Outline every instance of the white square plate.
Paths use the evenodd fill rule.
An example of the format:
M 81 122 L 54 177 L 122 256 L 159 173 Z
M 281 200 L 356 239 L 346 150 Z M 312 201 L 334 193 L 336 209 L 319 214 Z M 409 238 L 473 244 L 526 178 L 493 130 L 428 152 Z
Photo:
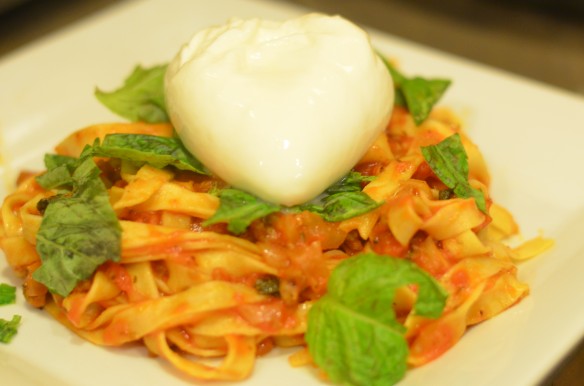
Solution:
M 557 244 L 553 250 L 520 266 L 520 277 L 531 285 L 531 296 L 505 313 L 474 328 L 453 349 L 431 364 L 409 372 L 400 385 L 530 385 L 539 382 L 556 366 L 584 335 L 584 176 L 581 169 L 584 160 L 584 100 L 579 97 L 376 32 L 371 30 L 374 44 L 387 55 L 397 59 L 406 74 L 449 78 L 454 81 L 442 103 L 462 114 L 469 134 L 483 151 L 492 172 L 494 198 L 512 211 L 520 224 L 525 237 L 535 236 L 541 231 L 555 239 Z M 7 194 L 19 169 L 39 170 L 42 166 L 42 155 L 73 130 L 95 123 L 119 120 L 104 109 L 93 96 L 95 86 L 108 90 L 118 86 L 136 64 L 151 65 L 169 61 L 182 43 L 201 28 L 223 22 L 231 16 L 283 19 L 306 11 L 275 2 L 243 0 L 153 0 L 125 2 L 0 60 L 0 128 L 2 133 L 0 175 L 0 198 Z M 0 307 L 0 318 L 10 319 L 15 312 L 23 316 L 21 330 L 9 345 L 0 345 L 0 372 L 3 384 L 59 386 L 186 385 L 191 383 L 161 361 L 149 358 L 144 348 L 103 349 L 83 341 L 42 312 L 27 306 L 20 295 L 15 305 Z M 243 384 L 266 385 L 317 385 L 322 383 L 307 369 L 293 369 L 287 364 L 287 352 L 278 351 L 258 360 L 253 376 Z M 0 281 L 20 285 L 1 258 Z

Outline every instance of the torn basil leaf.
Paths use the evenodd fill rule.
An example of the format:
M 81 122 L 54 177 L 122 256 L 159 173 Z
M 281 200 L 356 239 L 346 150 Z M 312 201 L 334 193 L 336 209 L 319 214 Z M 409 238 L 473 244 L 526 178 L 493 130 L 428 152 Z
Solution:
M 358 172 L 354 171 L 350 171 L 347 175 L 342 178 L 337 182 L 325 190 L 325 193 L 331 195 L 336 193 L 349 192 L 358 192 L 362 190 L 362 184 L 364 183 L 373 181 L 377 177 L 373 176 L 365 176 Z
M 450 84 L 450 80 L 440 79 L 426 79 L 418 77 L 406 80 L 401 84 L 401 89 L 407 105 L 416 125 L 420 125 L 430 114 L 434 105 L 438 102 Z
M 266 202 L 255 196 L 246 192 L 233 188 L 221 190 L 218 195 L 220 199 L 220 207 L 212 217 L 205 221 L 202 225 L 210 225 L 223 222 L 228 224 L 228 230 L 236 234 L 243 233 L 253 221 L 275 212 L 282 211 L 293 213 L 305 210 L 317 213 L 326 221 L 332 222 L 341 221 L 363 214 L 375 209 L 383 203 L 372 200 L 366 193 L 361 191 L 361 184 L 372 180 L 374 177 L 364 176 L 357 172 L 352 171 L 324 192 L 322 196 L 308 203 L 289 207 Z
M 463 145 L 459 134 L 454 134 L 435 145 L 421 147 L 422 153 L 427 163 L 438 178 L 460 198 L 474 198 L 477 206 L 482 212 L 487 213 L 486 202 L 484 194 L 481 190 L 473 188 L 468 181 L 469 169 L 467 155 Z
M 441 98 L 452 82 L 446 79 L 429 79 L 417 76 L 412 78 L 407 77 L 399 71 L 382 55 L 378 53 L 391 75 L 394 83 L 395 91 L 395 104 L 401 106 L 406 107 L 412 116 L 416 125 L 420 125 L 429 115 L 433 107 Z
M 220 206 L 212 217 L 203 222 L 203 226 L 206 226 L 218 223 L 227 223 L 229 231 L 235 234 L 240 234 L 244 232 L 251 223 L 257 219 L 262 218 L 281 209 L 281 206 L 264 201 L 257 197 L 246 192 L 236 189 L 224 189 L 219 192 Z
M 407 368 L 408 346 L 404 335 L 406 328 L 397 321 L 392 305 L 396 290 L 407 285 L 415 285 L 418 291 L 418 295 L 413 311 L 416 315 L 432 318 L 440 317 L 446 303 L 447 293 L 430 275 L 410 261 L 372 253 L 365 253 L 344 260 L 334 269 L 329 279 L 326 294 L 314 303 L 308 314 L 307 332 L 305 336 L 310 354 L 316 363 L 328 376 L 335 383 L 358 386 L 384 386 L 396 384 L 404 375 Z
M 95 95 L 99 101 L 113 112 L 131 121 L 142 121 L 151 123 L 168 122 L 169 120 L 166 108 L 164 92 L 164 78 L 167 65 L 160 65 L 148 68 L 137 66 L 121 87 L 111 92 L 105 92 L 99 89 L 95 89 Z
M 53 293 L 66 297 L 78 283 L 89 278 L 100 265 L 109 260 L 119 261 L 121 253 L 121 229 L 116 215 L 110 204 L 108 192 L 100 177 L 101 171 L 90 156 L 82 160 L 71 176 L 73 188 L 70 194 L 58 196 L 47 202 L 36 240 L 36 248 L 43 264 L 33 273 L 33 278 L 44 285 Z
M 46 172 L 36 177 L 36 181 L 43 188 L 48 190 L 60 188 L 67 189 L 71 189 L 74 182 L 71 175 L 79 163 L 79 159 L 66 156 L 51 154 L 46 154 L 44 158 L 44 162 L 47 169 Z
M 366 193 L 359 191 L 349 191 L 337 193 L 324 197 L 317 203 L 304 204 L 299 207 L 303 210 L 306 210 L 317 213 L 327 221 L 332 222 L 343 221 L 363 214 L 371 211 L 380 206 L 383 202 L 377 202 L 371 198 Z
M 162 168 L 168 166 L 172 166 L 178 169 L 191 171 L 201 174 L 209 174 L 205 166 L 188 151 L 178 137 L 164 137 L 152 135 L 140 134 L 108 134 L 101 143 L 97 139 L 93 146 L 85 148 L 84 154 L 105 157 L 111 157 L 141 163 L 147 163 L 156 168 Z
M 15 303 L 16 297 L 16 288 L 13 286 L 4 283 L 0 283 L 0 305 L 4 305 L 11 304 Z
M 17 333 L 19 325 L 20 325 L 21 317 L 20 315 L 14 315 L 10 321 L 0 318 L 0 343 L 9 343 Z

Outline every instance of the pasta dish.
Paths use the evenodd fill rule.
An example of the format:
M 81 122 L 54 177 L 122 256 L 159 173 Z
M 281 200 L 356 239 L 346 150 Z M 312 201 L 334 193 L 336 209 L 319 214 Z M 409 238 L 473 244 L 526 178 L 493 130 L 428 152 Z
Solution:
M 460 127 L 450 114 L 438 112 L 418 128 L 406 111 L 396 110 L 385 136 L 379 139 L 355 169 L 379 177 L 363 189 L 373 199 L 387 201 L 375 211 L 338 223 L 328 223 L 310 212 L 273 214 L 255 223 L 240 238 L 229 234 L 223 225 L 201 226 L 218 208 L 218 198 L 209 193 L 220 182 L 188 172 L 158 169 L 145 165 L 136 170 L 125 170 L 116 159 L 99 159 L 99 165 L 109 185 L 110 199 L 122 226 L 122 261 L 101 266 L 90 280 L 80 283 L 69 296 L 47 295 L 47 288 L 32 278 L 33 272 L 42 264 L 34 247 L 42 216 L 39 205 L 56 193 L 42 189 L 31 175 L 21 175 L 17 190 L 6 198 L 2 208 L 2 246 L 11 267 L 24 278 L 25 299 L 35 307 L 44 308 L 76 333 L 96 344 L 115 346 L 141 340 L 149 349 L 196 378 L 237 380 L 249 375 L 256 357 L 275 347 L 303 345 L 307 311 L 313 301 L 325 294 L 328 275 L 340 261 L 365 250 L 410 259 L 439 280 L 450 295 L 442 317 L 431 321 L 409 316 L 416 295 L 410 287 L 398 292 L 394 305 L 397 315 L 402 317 L 410 347 L 408 363 L 417 366 L 432 360 L 456 343 L 468 326 L 487 320 L 524 298 L 529 288 L 517 280 L 514 260 L 529 258 L 535 251 L 528 245 L 511 250 L 501 241 L 519 231 L 509 212 L 489 200 L 490 215 L 483 214 L 470 199 L 437 199 L 441 186 L 425 163 L 419 148 L 459 131 Z M 115 124 L 92 126 L 75 133 L 55 148 L 59 155 L 78 156 L 87 144 L 110 133 L 135 133 L 172 136 L 170 125 Z M 465 137 L 469 158 L 470 181 L 486 191 L 490 177 L 478 149 Z M 225 360 L 215 368 L 186 359 L 179 351 L 204 358 L 222 356 Z
M 23 291 L 28 304 L 46 311 L 72 331 L 96 345 L 122 346 L 138 341 L 150 352 L 197 380 L 242 380 L 251 375 L 256 358 L 280 347 L 298 347 L 290 357 L 291 366 L 317 365 L 325 378 L 355 384 L 369 384 L 362 376 L 378 363 L 388 363 L 399 370 L 390 374 L 379 368 L 379 379 L 396 383 L 408 368 L 425 365 L 453 347 L 470 327 L 496 316 L 529 295 L 529 286 L 517 278 L 517 262 L 538 255 L 551 246 L 552 241 L 539 237 L 511 247 L 507 241 L 520 232 L 512 215 L 489 195 L 490 173 L 479 150 L 462 129 L 461 121 L 449 109 L 434 107 L 420 121 L 411 105 L 395 105 L 387 128 L 345 178 L 325 192 L 319 201 L 291 207 L 272 205 L 229 186 L 183 150 L 171 123 L 144 120 L 92 125 L 67 136 L 45 160 L 46 170 L 39 173 L 21 172 L 16 189 L 5 198 L 1 211 L 0 244 L 12 269 L 23 279 Z M 383 354 L 390 350 L 391 358 L 357 358 L 362 354 L 342 332 L 354 329 L 363 345 L 378 336 Z M 370 368 L 358 369 L 351 364 L 363 359 Z M 352 361 L 348 366 L 334 352 L 341 352 Z

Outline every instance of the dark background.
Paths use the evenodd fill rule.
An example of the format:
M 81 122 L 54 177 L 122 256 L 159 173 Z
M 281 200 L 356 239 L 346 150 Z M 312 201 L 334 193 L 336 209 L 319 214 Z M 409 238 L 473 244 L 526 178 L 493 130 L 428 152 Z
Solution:
M 584 95 L 584 0 L 272 0 L 297 4 L 328 13 L 338 13 L 358 23 L 435 48 L 493 66 Z M 116 2 L 112 0 L 0 0 L 0 57 L 35 39 Z

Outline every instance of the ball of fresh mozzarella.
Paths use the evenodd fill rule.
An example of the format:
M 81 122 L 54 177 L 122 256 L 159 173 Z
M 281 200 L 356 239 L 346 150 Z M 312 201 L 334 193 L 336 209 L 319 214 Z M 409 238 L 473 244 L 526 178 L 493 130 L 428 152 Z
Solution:
M 279 22 L 256 19 L 246 20 L 232 19 L 227 24 L 199 31 L 180 51 L 169 65 L 165 80 L 166 103 L 171 120 L 186 147 L 213 172 L 228 183 L 268 201 L 286 205 L 295 205 L 313 199 L 350 170 L 384 129 L 390 117 L 394 95 L 392 79 L 386 68 L 372 47 L 367 33 L 343 17 L 309 14 L 289 21 Z

